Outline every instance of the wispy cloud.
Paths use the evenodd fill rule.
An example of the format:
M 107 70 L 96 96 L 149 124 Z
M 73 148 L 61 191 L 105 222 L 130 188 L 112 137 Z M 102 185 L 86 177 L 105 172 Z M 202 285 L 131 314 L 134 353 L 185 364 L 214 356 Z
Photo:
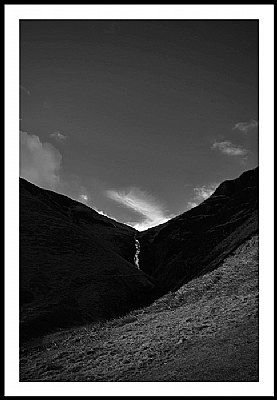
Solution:
M 212 183 L 214 184 L 200 186 L 193 189 L 195 194 L 195 199 L 199 201 L 203 201 L 210 197 L 213 194 L 216 189 L 218 185 L 217 183 Z
M 56 188 L 60 180 L 59 173 L 60 170 L 62 157 L 59 151 L 51 144 L 46 142 L 42 143 L 37 135 L 33 135 L 20 131 L 20 175 L 29 181 L 41 187 L 53 189 Z
M 187 209 L 190 209 L 195 207 L 208 198 L 213 194 L 216 189 L 218 185 L 217 183 L 211 183 L 213 184 L 200 186 L 194 188 L 193 191 L 194 193 L 192 201 L 188 202 L 187 205 Z
M 87 204 L 89 200 L 89 198 L 87 194 L 80 194 L 79 197 L 79 201 L 83 203 Z
M 187 205 L 187 210 L 189 210 L 196 207 L 198 204 L 199 203 L 193 202 L 188 202 Z
M 119 191 L 117 190 L 110 190 L 106 191 L 106 195 L 111 199 L 124 206 L 139 214 L 143 218 L 139 221 L 131 222 L 128 223 L 133 227 L 138 230 L 144 230 L 154 226 L 158 225 L 167 221 L 172 216 L 168 216 L 164 206 L 155 198 L 151 195 L 140 189 L 136 187 L 131 187 L 131 188 Z
M 229 156 L 245 156 L 247 153 L 248 155 L 248 150 L 239 145 L 236 145 L 228 141 L 217 142 L 215 141 L 210 148 L 219 150 L 220 152 Z
M 234 130 L 238 130 L 246 134 L 251 130 L 252 130 L 258 127 L 258 121 L 257 121 L 253 119 L 252 120 L 245 122 L 240 122 L 236 123 L 232 129 Z
M 56 132 L 50 134 L 49 136 L 53 138 L 58 142 L 64 142 L 67 138 L 68 137 L 60 132 L 60 131 L 56 131 Z

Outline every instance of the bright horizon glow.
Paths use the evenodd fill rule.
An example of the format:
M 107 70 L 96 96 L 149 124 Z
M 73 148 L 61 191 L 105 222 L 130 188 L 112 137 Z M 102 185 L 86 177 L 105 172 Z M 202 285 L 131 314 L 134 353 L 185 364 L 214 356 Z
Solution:
M 126 224 L 135 228 L 136 230 L 141 231 L 145 230 L 163 223 L 169 220 L 170 216 L 166 216 L 166 211 L 163 205 L 159 202 L 151 195 L 140 189 L 141 188 L 132 187 L 125 190 L 107 190 L 106 193 L 107 197 L 124 206 L 130 209 L 142 217 L 142 221 L 138 222 L 129 222 Z

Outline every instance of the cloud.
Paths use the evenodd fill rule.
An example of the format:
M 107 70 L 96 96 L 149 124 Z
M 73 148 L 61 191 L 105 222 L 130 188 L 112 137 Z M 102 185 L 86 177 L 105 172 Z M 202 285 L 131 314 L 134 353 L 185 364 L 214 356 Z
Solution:
M 137 213 L 142 217 L 142 221 L 129 222 L 128 224 L 132 226 L 138 230 L 144 230 L 154 226 L 158 225 L 167 221 L 171 217 L 166 215 L 166 211 L 163 205 L 159 202 L 151 195 L 140 189 L 136 187 L 132 187 L 128 189 L 120 191 L 114 190 L 110 190 L 106 191 L 106 195 L 111 199 L 128 208 Z
M 41 187 L 53 189 L 57 186 L 60 180 L 59 173 L 60 170 L 62 157 L 59 151 L 50 143 L 42 143 L 38 136 L 29 134 L 21 131 L 20 134 L 20 176 Z
M 188 202 L 187 205 L 187 210 L 194 208 L 198 205 L 197 203 L 193 202 Z
M 211 148 L 219 150 L 222 153 L 231 156 L 245 156 L 247 153 L 248 155 L 248 150 L 244 149 L 242 146 L 233 144 L 229 141 L 224 141 L 220 142 L 214 142 Z
M 200 186 L 193 189 L 195 194 L 195 199 L 199 201 L 203 201 L 210 197 L 214 192 L 219 184 L 215 183 L 213 184 Z
M 49 136 L 53 138 L 57 141 L 60 142 L 64 142 L 67 138 L 67 136 L 62 134 L 60 131 L 56 131 L 56 132 L 50 134 Z
M 257 121 L 253 119 L 247 122 L 242 122 L 236 123 L 232 129 L 234 130 L 238 130 L 246 134 L 248 133 L 248 131 L 252 130 L 258 127 L 258 121 Z
M 65 179 L 60 177 L 62 156 L 59 151 L 50 143 L 42 143 L 37 135 L 33 135 L 20 131 L 20 176 L 25 179 L 43 188 L 50 189 L 67 196 L 92 208 L 101 215 L 111 218 L 115 220 L 115 218 L 110 216 L 104 212 L 91 205 L 91 196 L 88 190 L 79 181 L 78 177 L 68 177 Z
M 88 195 L 86 194 L 80 194 L 79 199 L 80 202 L 87 204 L 89 200 Z
M 187 209 L 190 209 L 195 207 L 208 198 L 212 195 L 218 186 L 218 184 L 216 183 L 212 183 L 214 184 L 199 186 L 194 188 L 193 191 L 194 193 L 193 200 L 187 203 Z

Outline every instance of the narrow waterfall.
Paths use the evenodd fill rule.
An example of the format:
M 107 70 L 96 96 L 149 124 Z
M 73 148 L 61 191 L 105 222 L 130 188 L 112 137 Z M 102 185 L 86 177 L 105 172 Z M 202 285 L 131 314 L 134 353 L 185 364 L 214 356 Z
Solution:
M 136 234 L 134 238 L 135 240 L 135 246 L 136 250 L 134 258 L 135 265 L 136 265 L 138 269 L 140 269 L 139 266 L 139 261 L 140 245 L 139 241 L 136 237 Z

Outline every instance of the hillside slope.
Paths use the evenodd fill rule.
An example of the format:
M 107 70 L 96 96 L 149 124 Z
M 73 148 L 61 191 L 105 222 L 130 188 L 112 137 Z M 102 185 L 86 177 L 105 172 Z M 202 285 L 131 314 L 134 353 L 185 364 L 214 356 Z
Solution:
M 258 167 L 256 169 L 244 172 L 239 178 L 223 182 L 216 190 L 213 195 L 198 206 L 170 220 L 166 223 L 139 233 L 138 238 L 140 242 L 140 268 L 153 277 L 157 283 L 157 295 L 165 293 L 170 290 L 176 290 L 183 284 L 214 269 L 237 247 L 246 240 L 249 236 L 258 231 Z
M 242 245 L 215 270 L 184 285 L 176 292 L 167 294 L 148 307 L 131 312 L 125 317 L 47 336 L 22 347 L 20 369 L 20 381 L 101 381 L 106 382 L 119 381 L 170 382 L 207 381 L 226 382 L 250 382 L 259 380 L 258 358 L 258 236 L 254 235 Z
M 99 214 L 90 208 L 67 197 L 54 192 L 42 189 L 20 178 L 20 298 L 21 338 L 26 339 L 43 334 L 58 328 L 70 327 L 79 324 L 113 317 L 145 303 L 153 287 L 151 279 L 134 265 L 135 245 L 134 237 L 136 230 Z

